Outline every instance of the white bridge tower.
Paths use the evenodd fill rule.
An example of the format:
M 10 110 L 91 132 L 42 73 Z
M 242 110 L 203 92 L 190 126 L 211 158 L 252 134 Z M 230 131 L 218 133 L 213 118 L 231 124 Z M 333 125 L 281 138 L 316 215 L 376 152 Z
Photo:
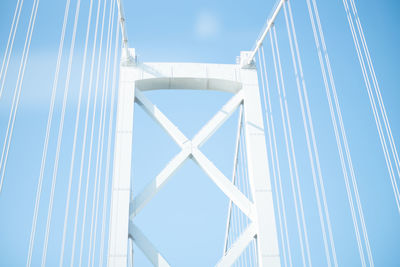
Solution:
M 239 64 L 158 63 L 121 64 L 120 73 L 113 173 L 110 228 L 110 235 L 108 249 L 108 267 L 127 266 L 132 256 L 128 244 L 133 241 L 144 253 L 154 266 L 170 266 L 167 261 L 168 257 L 160 254 L 155 247 L 135 224 L 135 217 L 168 181 L 178 168 L 187 160 L 193 160 L 209 177 L 224 194 L 252 221 L 215 266 L 231 266 L 254 238 L 256 241 L 258 266 L 280 267 L 280 259 L 268 162 L 257 74 L 254 64 L 248 64 L 249 52 L 242 52 Z M 165 167 L 134 199 L 130 193 L 131 181 L 132 136 L 134 120 L 134 102 L 139 104 L 168 134 L 177 144 L 182 149 Z M 232 93 L 232 97 L 198 133 L 190 140 L 154 105 L 146 98 L 143 91 L 156 90 L 182 89 L 214 90 Z M 243 108 L 243 120 L 249 180 L 253 201 L 247 198 L 201 151 L 201 147 L 241 104 Z

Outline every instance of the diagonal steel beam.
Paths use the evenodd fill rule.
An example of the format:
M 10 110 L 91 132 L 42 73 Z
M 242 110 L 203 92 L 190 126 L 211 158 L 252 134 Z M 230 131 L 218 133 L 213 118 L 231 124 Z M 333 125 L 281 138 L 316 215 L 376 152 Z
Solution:
M 168 181 L 173 174 L 179 169 L 191 154 L 191 146 L 189 141 L 187 146 L 170 161 L 166 166 L 156 177 L 152 182 L 145 187 L 141 193 L 136 196 L 130 205 L 130 213 L 131 213 L 130 217 L 133 219 L 140 211 L 160 190 Z
M 135 89 L 135 100 L 154 121 L 158 123 L 175 142 L 182 148 L 183 148 L 184 143 L 188 141 L 188 138 L 160 111 L 157 106 L 150 102 L 150 101 L 139 89 Z
M 223 124 L 234 112 L 237 108 L 242 102 L 244 97 L 244 92 L 241 90 L 233 96 L 214 116 L 214 117 L 205 124 L 202 128 L 194 137 L 192 142 L 195 147 L 200 147 L 220 128 Z
M 199 166 L 223 192 L 232 202 L 236 204 L 241 211 L 253 221 L 254 219 L 254 212 L 255 212 L 253 203 L 240 191 L 232 183 L 201 151 L 197 148 L 193 147 L 192 152 L 193 159 Z
M 137 246 L 142 250 L 145 255 L 153 265 L 153 266 L 160 267 L 170 267 L 170 266 L 163 256 L 162 256 L 151 242 L 137 226 L 132 222 L 130 222 L 129 227 L 129 234 L 132 238 Z
M 216 265 L 218 267 L 232 266 L 235 262 L 240 256 L 249 244 L 252 241 L 256 234 L 256 228 L 254 223 L 251 223 L 242 234 L 238 238 L 227 252 L 220 260 Z
M 241 90 L 231 98 L 217 113 L 195 136 L 191 143 L 184 135 L 157 107 L 148 100 L 140 90 L 136 89 L 135 92 L 137 103 L 142 106 L 146 113 L 150 115 L 171 137 L 183 150 L 172 160 L 168 164 L 152 182 L 138 195 L 134 199 L 129 206 L 132 220 L 140 211 L 157 193 L 168 181 L 170 177 L 174 174 L 189 156 L 195 152 L 198 158 L 195 162 L 201 161 L 199 165 L 211 178 L 220 189 L 250 218 L 253 207 L 252 203 L 231 183 L 219 169 L 215 167 L 213 163 L 197 149 L 208 140 L 233 113 L 238 106 L 242 103 L 244 95 Z

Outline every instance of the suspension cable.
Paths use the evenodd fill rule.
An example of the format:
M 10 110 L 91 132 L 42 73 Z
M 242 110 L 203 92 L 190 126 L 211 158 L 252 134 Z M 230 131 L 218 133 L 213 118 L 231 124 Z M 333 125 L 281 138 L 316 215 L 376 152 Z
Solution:
M 355 14 L 356 20 L 360 34 L 363 45 L 365 51 L 364 52 L 367 56 L 367 60 L 368 64 L 375 86 L 375 91 L 378 98 L 378 102 L 381 110 L 382 115 L 381 115 L 384 119 L 385 126 L 391 147 L 392 152 L 394 159 L 399 179 L 400 177 L 400 162 L 399 157 L 393 137 L 391 129 L 385 107 L 383 101 L 380 88 L 377 80 L 375 72 L 370 55 L 363 31 L 360 20 L 358 16 L 356 7 L 354 1 L 351 1 L 353 9 L 353 13 Z M 398 192 L 398 187 L 397 190 Z
M 89 114 L 91 99 L 92 88 L 93 76 L 95 61 L 95 56 L 97 41 L 98 25 L 100 13 L 101 2 L 98 2 L 96 18 L 93 42 L 92 54 L 90 68 L 89 81 L 88 92 L 85 117 L 83 139 L 82 143 L 81 158 L 79 175 L 78 190 L 75 210 L 74 225 L 73 239 L 72 243 L 71 262 L 71 267 L 75 265 L 74 262 L 76 243 L 76 239 L 78 223 L 78 218 L 80 206 L 80 201 L 82 182 L 83 170 L 85 157 L 87 136 L 88 124 L 89 118 Z M 86 193 L 88 189 L 88 180 L 86 186 Z
M 93 106 L 91 130 L 89 146 L 89 151 L 87 167 L 87 180 L 84 205 L 84 215 L 82 221 L 82 226 L 80 248 L 80 253 L 79 266 L 81 266 L 82 262 L 84 242 L 85 236 L 85 228 L 87 211 L 88 189 L 90 177 L 92 158 L 93 145 L 94 137 L 94 129 L 96 118 L 97 100 L 99 84 L 102 53 L 103 38 L 104 32 L 105 13 L 107 8 L 107 0 L 105 0 L 102 14 L 102 18 L 100 34 L 99 47 L 99 52 L 97 62 L 95 89 L 94 102 Z M 95 182 L 94 195 L 97 189 Z
M 115 43 L 114 56 L 113 68 L 112 83 L 111 108 L 110 107 L 108 134 L 106 162 L 105 180 L 103 204 L 102 217 L 101 237 L 100 242 L 100 255 L 99 266 L 103 266 L 103 256 L 105 236 L 105 229 L 106 225 L 105 221 L 107 217 L 107 213 L 108 193 L 110 176 L 111 154 L 111 142 L 112 138 L 114 117 L 115 95 L 116 89 L 116 75 L 118 63 L 117 62 L 119 47 L 119 38 L 120 28 L 116 27 Z
M 319 158 L 319 154 L 316 142 L 314 130 L 309 103 L 307 90 L 304 77 L 296 33 L 293 20 L 292 13 L 289 0 L 287 3 L 289 11 L 288 13 L 286 9 L 286 5 L 284 5 L 284 14 L 287 27 L 289 41 L 294 71 L 296 77 L 296 81 L 304 127 L 306 136 L 308 153 L 311 165 L 314 188 L 317 201 L 318 210 L 323 237 L 326 258 L 328 266 L 331 266 L 331 257 L 332 257 L 334 266 L 337 266 L 336 252 L 331 227 L 330 217 L 326 200 L 326 196 Z M 329 238 L 331 251 L 330 252 L 327 238 L 327 234 Z M 324 213 L 322 212 L 322 208 L 324 209 Z M 301 81 L 301 87 L 300 84 L 300 79 Z M 318 176 L 318 182 L 317 179 L 317 174 Z
M 100 184 L 101 184 L 102 170 L 103 154 L 105 130 L 106 117 L 107 109 L 108 90 L 109 74 L 110 66 L 109 62 L 111 54 L 111 33 L 114 26 L 114 6 L 115 1 L 111 1 L 111 6 L 109 16 L 107 39 L 105 65 L 103 79 L 103 91 L 100 124 L 98 135 L 99 137 L 97 147 L 98 148 L 97 153 L 95 177 L 97 177 L 96 181 L 97 185 L 97 195 L 93 194 L 92 211 L 95 206 L 95 217 L 93 211 L 92 213 L 92 219 L 89 243 L 89 266 L 92 261 L 92 267 L 94 264 L 94 260 L 96 243 L 97 231 L 97 223 L 99 202 Z M 93 220 L 94 222 L 94 231 L 93 228 Z
M 248 169 L 248 164 L 247 159 L 248 158 L 244 157 L 244 163 L 243 165 L 245 169 L 244 171 L 243 180 L 243 184 L 245 196 L 249 199 L 252 199 L 251 191 L 249 182 Z M 246 266 L 252 262 L 250 262 L 251 258 L 249 261 L 247 261 L 249 248 L 248 246 L 244 252 L 245 263 L 245 267 Z M 249 218 L 243 214 L 242 213 L 242 217 L 244 221 L 244 226 L 247 227 L 249 226 L 250 222 Z M 245 144 L 245 137 L 243 134 L 243 144 L 247 147 Z M 244 228 L 243 227 L 242 232 L 245 231 L 246 228 Z M 243 150 L 243 153 L 245 153 L 245 150 Z M 245 129 L 242 130 L 245 131 Z
M 123 7 L 122 2 L 122 0 L 117 0 L 118 9 L 119 13 L 119 18 L 122 36 L 122 42 L 123 48 L 125 52 L 125 56 L 128 60 L 129 59 L 131 55 L 130 55 L 128 47 L 128 40 L 125 19 Z
M 63 267 L 64 251 L 65 247 L 66 235 L 68 220 L 70 201 L 71 190 L 74 167 L 76 149 L 77 137 L 79 127 L 81 106 L 83 89 L 84 79 L 86 72 L 87 51 L 89 38 L 91 17 L 92 17 L 93 0 L 90 1 L 86 33 L 85 42 L 84 52 L 83 57 L 81 77 L 80 82 L 79 93 L 75 123 L 73 142 L 70 167 L 68 187 L 64 220 L 63 232 L 62 241 L 60 261 L 59 263 L 60 267 Z
M 233 161 L 232 180 L 232 184 L 235 184 L 236 178 L 236 172 L 237 168 L 239 151 L 239 147 L 242 123 L 242 117 L 243 107 L 244 106 L 240 105 L 239 110 L 238 122 L 237 129 L 235 147 L 234 157 Z M 225 239 L 223 253 L 223 255 L 225 255 L 228 249 L 228 239 L 230 226 L 231 222 L 232 204 L 232 200 L 229 200 L 229 205 L 228 209 L 226 226 Z
M 305 222 L 302 197 L 300 186 L 294 147 L 290 119 L 287 105 L 285 88 L 280 60 L 279 51 L 275 28 L 274 26 L 270 35 L 271 47 L 272 50 L 278 91 L 280 96 L 280 103 L 281 115 L 283 124 L 286 148 L 289 164 L 289 168 L 291 180 L 292 191 L 294 198 L 297 223 L 299 237 L 303 263 L 304 266 L 311 266 L 311 261 L 308 240 L 307 228 Z M 306 264 L 306 256 L 307 260 L 308 264 Z M 300 208 L 300 214 L 298 213 Z
M 400 162 L 395 143 L 394 142 L 392 133 L 391 129 L 386 112 L 386 111 L 381 94 L 381 91 L 377 80 L 375 71 L 372 62 L 367 44 L 365 38 L 362 26 L 360 21 L 355 3 L 353 0 L 350 0 L 353 12 L 359 33 L 363 46 L 364 50 L 364 54 L 366 55 L 368 65 L 373 81 L 375 87 L 375 91 L 378 99 L 378 103 L 380 107 L 381 115 L 384 119 L 385 126 L 391 147 L 394 159 L 395 159 L 395 163 L 398 174 L 400 177 Z
M 270 98 L 270 92 L 266 69 L 266 63 L 264 51 L 264 49 L 262 46 L 261 50 L 262 54 L 264 71 L 266 82 L 267 96 L 269 109 L 271 129 L 272 131 L 272 135 L 274 147 L 274 151 L 275 155 L 276 163 L 277 176 L 279 184 L 279 189 L 281 200 L 283 218 L 286 235 L 286 240 L 288 252 L 289 260 L 289 266 L 292 266 L 292 258 L 291 254 L 289 238 L 287 226 L 286 211 L 283 191 L 281 174 L 280 169 L 280 161 L 279 161 L 277 145 L 276 138 L 274 122 L 272 110 L 272 106 Z
M 270 98 L 269 85 L 266 67 L 265 57 L 263 45 L 258 52 L 259 66 L 259 70 L 261 78 L 262 86 L 262 93 L 267 129 L 269 144 L 269 149 L 272 166 L 272 173 L 275 190 L 277 197 L 277 206 L 279 222 L 283 252 L 284 266 L 292 266 L 292 263 L 290 247 L 288 236 L 287 224 L 285 208 L 281 183 L 281 179 L 279 159 L 277 155 L 277 147 L 276 142 L 275 133 L 271 103 Z M 266 101 L 268 96 L 268 102 Z M 278 190 L 278 184 L 280 185 Z
M 56 67 L 52 89 L 49 113 L 47 122 L 45 139 L 44 144 L 42 155 L 40 171 L 39 178 L 36 195 L 35 205 L 32 225 L 28 253 L 27 262 L 26 266 L 29 267 L 31 264 L 34 242 L 36 230 L 37 220 L 39 210 L 42 187 L 44 175 L 44 171 L 47 159 L 48 145 L 51 127 L 54 108 L 56 92 L 57 92 L 59 75 L 61 62 L 61 58 L 63 53 L 63 48 L 69 11 L 70 5 L 70 0 L 67 0 L 65 8 L 64 15 L 62 30 L 59 46 Z
M 22 88 L 23 81 L 30 49 L 31 41 L 36 20 L 37 12 L 40 0 L 35 0 L 33 3 L 31 14 L 25 40 L 24 46 L 19 68 L 16 85 L 14 91 L 14 93 L 7 128 L 0 161 L 0 170 L 1 174 L 0 185 L 0 193 L 1 193 L 3 185 L 8 157 L 10 147 L 12 139 L 16 116 L 18 110 Z
M 249 175 L 247 158 L 246 154 L 246 150 L 243 148 L 248 146 L 246 144 L 246 139 L 244 133 L 242 135 L 242 150 L 241 148 L 243 160 L 242 167 L 245 168 L 244 172 L 244 176 L 246 195 L 250 200 L 254 200 L 251 192 Z M 249 249 L 251 253 L 251 259 L 250 266 L 258 266 L 257 261 L 257 254 L 258 256 L 256 245 L 256 238 L 254 237 L 251 244 L 252 248 L 250 247 Z M 243 217 L 246 218 L 247 227 L 249 225 L 250 221 L 250 220 L 247 216 L 243 215 Z M 246 128 L 242 127 L 242 131 L 244 132 Z
M 65 84 L 63 100 L 60 120 L 57 140 L 55 160 L 54 161 L 53 173 L 51 189 L 49 205 L 46 225 L 45 238 L 43 249 L 42 260 L 42 267 L 45 267 L 46 263 L 47 253 L 48 241 L 50 230 L 54 199 L 55 187 L 56 187 L 57 177 L 59 162 L 59 158 L 61 149 L 61 145 L 63 136 L 63 132 L 67 102 L 68 96 L 72 65 L 73 60 L 77 29 L 80 10 L 80 0 L 77 0 L 77 6 L 76 6 L 74 22 L 72 37 L 68 62 L 67 73 Z
M 397 172 L 397 176 L 400 178 L 400 166 L 399 159 L 388 119 L 377 79 L 363 31 L 354 1 L 350 1 L 360 40 L 359 41 L 357 36 L 353 20 L 350 13 L 347 1 L 343 1 L 352 35 L 358 58 L 362 72 L 367 91 L 374 117 L 379 136 L 391 182 L 391 183 L 399 213 L 400 211 L 400 196 L 399 187 L 397 183 L 395 171 L 393 169 L 393 165 L 382 125 L 380 117 L 381 116 L 385 127 L 386 133 L 391 150 L 394 163 Z M 364 54 L 368 65 L 369 75 L 368 74 L 363 55 Z M 373 86 L 377 100 L 376 101 L 372 90 Z M 378 111 L 376 104 L 378 102 L 380 114 Z M 362 50 L 361 52 L 360 41 L 362 45 Z M 372 80 L 372 87 L 371 85 L 370 76 Z
M 307 0 L 307 4 L 317 50 L 327 96 L 330 109 L 331 117 L 340 158 L 342 170 L 344 177 L 348 199 L 350 207 L 355 232 L 362 266 L 366 266 L 363 248 L 361 240 L 356 211 L 353 200 L 352 191 L 353 191 L 357 206 L 357 211 L 363 230 L 364 244 L 367 249 L 367 253 L 370 254 L 369 243 L 365 225 L 363 214 L 353 167 L 345 130 L 338 100 L 334 81 L 326 46 L 317 8 L 315 1 L 313 0 L 313 9 L 309 0 Z M 333 108 L 330 89 L 329 88 L 326 71 L 328 71 L 330 86 L 334 100 L 335 106 L 335 111 Z M 349 169 L 351 181 L 351 188 L 350 186 L 347 168 Z M 340 135 L 339 134 L 336 119 L 336 115 L 338 120 L 340 129 Z M 373 265 L 372 257 L 368 256 L 371 265 Z M 347 167 L 345 162 L 343 153 L 346 155 Z M 317 32 L 315 24 L 317 24 L 318 30 L 318 34 Z M 316 16 L 314 20 L 313 10 Z M 322 52 L 324 55 L 324 61 L 323 59 Z M 340 136 L 341 134 L 342 140 L 341 140 Z M 345 151 L 343 152 L 343 147 Z
M 250 62 L 253 60 L 257 52 L 261 46 L 270 30 L 274 26 L 275 20 L 280 11 L 282 7 L 284 2 L 288 0 L 279 0 L 276 5 L 273 12 L 271 17 L 267 19 L 267 22 L 265 28 L 262 32 L 259 39 L 256 42 L 256 44 L 249 57 L 248 60 Z
M 347 144 L 347 140 L 346 138 L 345 149 L 346 155 L 349 160 L 350 172 L 352 183 L 354 190 L 355 199 L 356 199 L 357 208 L 359 212 L 359 218 L 361 225 L 363 233 L 365 247 L 366 247 L 368 259 L 370 264 L 370 266 L 374 266 L 372 255 L 370 247 L 369 240 L 367 232 L 363 213 L 357 185 L 355 177 L 354 169 L 351 160 L 349 148 Z M 331 68 L 327 69 L 329 70 L 330 79 L 333 79 L 332 73 L 330 69 Z M 344 130 L 343 122 L 342 121 L 340 125 L 342 129 L 343 132 Z M 315 7 L 315 2 L 314 5 Z
M 237 180 L 237 185 L 238 189 L 248 197 L 248 195 L 244 187 L 245 173 L 247 173 L 247 168 L 245 171 L 246 166 L 244 152 L 244 135 L 241 135 L 242 140 L 241 145 L 241 153 L 243 160 L 241 166 L 241 170 L 240 175 Z M 245 216 L 242 212 L 238 212 L 238 230 L 239 228 L 238 235 L 238 239 L 243 232 L 245 226 L 244 225 L 243 216 Z M 239 259 L 240 259 L 241 266 L 245 266 L 244 250 L 242 252 Z M 243 117 L 243 112 L 242 115 Z
M 241 161 L 240 168 L 239 176 L 236 181 L 238 189 L 245 194 L 246 194 L 243 189 L 243 181 L 245 178 L 245 174 L 247 173 L 246 164 L 246 158 L 244 154 L 245 149 L 244 151 L 245 146 L 244 141 L 245 139 L 244 134 L 240 134 L 241 141 L 239 145 L 241 147 L 239 148 Z M 238 229 L 237 236 L 235 241 L 239 238 L 243 231 L 243 214 L 238 208 L 237 211 L 237 219 Z M 244 266 L 244 261 L 243 252 L 237 260 L 238 263 L 242 264 L 239 266 Z M 242 131 L 246 131 L 245 130 L 242 126 Z M 244 113 L 242 113 L 242 116 L 244 116 Z M 239 259 L 241 261 L 239 262 L 238 261 Z M 248 197 L 248 195 L 245 196 Z
M 17 3 L 14 14 L 10 31 L 8 39 L 4 56 L 1 69 L 0 72 L 0 79 L 1 83 L 0 92 L 0 99 L 1 99 L 4 87 L 8 69 L 10 59 L 13 48 L 15 37 L 19 23 L 20 16 L 24 0 L 18 0 Z M 1 190 L 1 185 L 0 187 L 0 192 Z
M 265 93 L 265 87 L 264 74 L 265 70 L 263 70 L 263 62 L 261 58 L 261 51 L 263 51 L 263 47 L 261 45 L 261 48 L 258 53 L 259 69 L 259 71 L 261 79 L 261 90 L 263 98 L 262 98 L 264 106 L 267 129 L 269 144 L 270 159 L 272 164 L 272 178 L 277 196 L 277 199 L 279 199 L 278 191 L 276 186 L 277 182 L 277 176 L 275 168 L 275 160 L 272 153 L 272 142 L 271 131 L 269 122 L 269 118 L 267 112 L 267 107 Z M 278 218 L 279 224 L 280 234 L 282 245 L 283 250 L 282 253 L 284 262 L 284 266 L 287 266 L 287 259 L 285 242 L 283 236 L 283 231 L 281 210 L 279 201 L 277 201 Z

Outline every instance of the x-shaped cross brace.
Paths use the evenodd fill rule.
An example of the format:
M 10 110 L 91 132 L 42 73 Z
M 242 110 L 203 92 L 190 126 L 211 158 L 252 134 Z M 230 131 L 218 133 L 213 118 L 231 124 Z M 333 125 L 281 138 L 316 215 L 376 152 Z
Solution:
M 144 109 L 146 113 L 158 123 L 177 144 L 182 149 L 165 167 L 156 177 L 153 181 L 144 188 L 130 203 L 130 234 L 137 242 L 139 238 L 145 247 L 138 245 L 144 251 L 152 254 L 157 253 L 155 249 L 140 230 L 133 223 L 133 219 L 169 180 L 174 173 L 180 168 L 187 159 L 191 158 L 211 179 L 223 192 L 250 220 L 254 221 L 255 211 L 254 204 L 238 189 L 232 183 L 199 149 L 222 125 L 234 112 L 239 105 L 243 102 L 244 96 L 243 90 L 238 91 L 190 141 L 158 108 L 148 100 L 140 90 L 136 88 L 135 93 L 135 101 Z M 248 244 L 256 234 L 253 221 L 238 239 L 238 244 L 232 248 L 242 247 Z M 169 266 L 159 253 L 158 256 L 148 255 L 147 256 L 158 260 L 152 263 L 157 266 Z M 224 258 L 218 263 L 224 262 Z

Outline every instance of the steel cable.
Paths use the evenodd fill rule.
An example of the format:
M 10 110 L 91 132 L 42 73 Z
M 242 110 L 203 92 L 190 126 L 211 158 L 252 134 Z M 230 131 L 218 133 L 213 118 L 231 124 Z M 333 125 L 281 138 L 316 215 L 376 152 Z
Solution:
M 373 81 L 375 92 L 377 96 L 379 106 L 381 111 L 381 115 L 384 121 L 387 134 L 391 148 L 393 157 L 395 161 L 396 168 L 399 178 L 400 176 L 400 162 L 395 143 L 394 142 L 392 133 L 383 101 L 381 93 L 380 87 L 377 80 L 375 71 L 372 62 L 368 47 L 366 42 L 365 37 L 358 14 L 356 6 L 354 1 L 350 0 L 350 1 L 355 19 L 356 23 L 364 50 L 364 53 L 366 56 L 367 61 L 371 76 Z
M 79 16 L 80 10 L 80 0 L 77 0 L 72 37 L 68 62 L 67 72 L 64 90 L 63 100 L 58 133 L 56 148 L 56 152 L 53 169 L 52 183 L 51 188 L 47 219 L 46 225 L 44 245 L 43 246 L 42 263 L 42 267 L 46 265 L 48 243 L 48 239 L 50 234 L 51 219 L 52 217 L 54 198 L 56 184 L 57 180 L 57 176 L 59 164 L 59 159 L 61 150 L 61 146 L 63 135 L 66 107 L 67 107 L 67 103 L 71 73 L 76 37 Z
M 76 239 L 78 223 L 78 218 L 80 206 L 80 200 L 82 183 L 83 169 L 85 158 L 86 147 L 87 135 L 88 124 L 89 118 L 89 114 L 91 99 L 92 88 L 93 76 L 95 62 L 95 56 L 97 41 L 98 24 L 100 13 L 100 9 L 101 5 L 99 1 L 98 5 L 97 10 L 95 27 L 93 41 L 92 54 L 92 58 L 90 68 L 89 80 L 87 102 L 86 107 L 83 138 L 81 153 L 81 158 L 79 176 L 78 188 L 76 204 L 75 211 L 74 224 L 73 239 L 72 243 L 71 260 L 71 267 L 75 265 L 74 262 L 76 243 Z M 86 192 L 88 188 L 88 180 L 86 186 Z
M 75 121 L 74 133 L 72 149 L 69 176 L 66 204 L 64 219 L 62 242 L 60 258 L 60 267 L 64 266 L 63 265 L 64 254 L 67 228 L 69 211 L 71 190 L 75 158 L 76 148 L 78 129 L 79 129 L 80 115 L 83 87 L 86 70 L 87 52 L 91 21 L 93 4 L 93 0 L 91 0 L 89 6 L 89 11 L 87 25 L 85 41 L 83 58 L 82 67 L 81 77 L 80 81 L 78 102 L 77 107 L 77 111 Z
M 15 10 L 9 35 L 3 60 L 2 65 L 0 72 L 0 79 L 1 83 L 0 92 L 0 99 L 1 99 L 3 92 L 9 64 L 16 34 L 18 28 L 20 16 L 24 0 L 18 0 L 17 3 Z M 1 185 L 0 187 L 0 192 L 1 190 Z
M 348 145 L 346 132 L 345 131 L 342 117 L 340 107 L 337 96 L 335 85 L 325 42 L 320 21 L 317 7 L 315 1 L 313 1 L 313 8 L 318 28 L 319 37 L 318 35 L 310 2 L 311 1 L 307 0 L 307 4 L 310 18 L 313 30 L 314 38 L 317 49 L 320 64 L 329 105 L 335 135 L 343 173 L 345 182 L 348 199 L 350 207 L 355 232 L 362 266 L 366 266 L 363 248 L 360 235 L 360 233 L 352 193 L 353 190 L 356 201 L 357 211 L 362 226 L 365 225 L 360 201 L 358 193 L 358 190 L 351 158 Z M 335 105 L 336 114 L 335 115 L 330 91 L 327 78 L 326 69 L 327 69 L 329 77 L 329 81 L 332 92 Z M 363 227 L 364 243 L 368 249 L 369 243 L 365 227 Z M 338 119 L 341 134 L 339 135 L 336 119 L 336 115 Z M 350 185 L 347 169 L 349 169 L 351 181 L 352 181 L 352 189 Z M 347 163 L 347 167 L 344 160 L 343 147 L 344 147 Z M 324 53 L 325 64 L 322 56 L 321 45 Z M 341 136 L 343 140 L 343 145 L 340 136 Z M 374 264 L 370 261 L 372 265 Z
M 280 96 L 280 108 L 283 125 L 286 149 L 289 163 L 289 169 L 291 180 L 292 191 L 294 198 L 296 215 L 299 238 L 303 264 L 305 266 L 311 266 L 311 261 L 307 233 L 307 228 L 305 222 L 303 207 L 296 160 L 291 126 L 287 104 L 286 95 L 281 66 L 278 45 L 276 35 L 275 27 L 272 27 L 272 32 L 270 35 L 271 46 L 275 71 L 278 92 Z M 307 259 L 308 264 L 305 263 Z M 300 208 L 300 214 L 298 213 Z
M 55 99 L 58 86 L 58 82 L 62 55 L 68 17 L 70 5 L 70 0 L 67 0 L 65 8 L 64 15 L 62 30 L 59 46 L 56 67 L 52 89 L 50 105 L 46 129 L 46 133 L 45 137 L 43 150 L 42 155 L 40 171 L 37 189 L 35 201 L 35 205 L 32 225 L 28 253 L 27 262 L 26 266 L 29 267 L 31 264 L 34 242 L 36 230 L 38 211 L 39 213 L 40 200 L 42 191 L 42 187 L 46 162 L 47 158 L 48 146 L 51 128 L 54 109 Z
M 99 47 L 99 51 L 97 61 L 96 79 L 95 86 L 95 91 L 93 108 L 91 124 L 91 129 L 89 147 L 89 151 L 87 167 L 87 173 L 86 188 L 84 206 L 84 214 L 82 220 L 82 226 L 80 247 L 80 251 L 79 266 L 81 266 L 82 262 L 84 242 L 85 236 L 85 230 L 86 222 L 87 208 L 88 190 L 90 177 L 92 158 L 93 147 L 94 135 L 94 131 L 96 118 L 98 89 L 99 87 L 100 72 L 102 53 L 102 48 L 103 42 L 105 14 L 107 7 L 107 1 L 105 0 L 102 14 L 102 18 L 100 34 Z M 94 195 L 97 189 L 95 182 L 95 187 L 93 193 Z
M 271 103 L 270 98 L 269 85 L 266 67 L 264 49 L 262 45 L 258 52 L 259 64 L 262 86 L 261 90 L 262 94 L 266 121 L 269 144 L 269 149 L 272 166 L 272 172 L 273 180 L 277 198 L 277 206 L 280 230 L 281 234 L 281 239 L 283 251 L 284 266 L 292 266 L 291 254 L 288 236 L 287 224 L 285 208 L 281 183 L 281 179 L 279 159 L 277 153 L 277 147 L 276 142 L 275 133 Z M 280 184 L 279 190 L 278 188 L 278 184 Z
M 15 88 L 7 127 L 5 139 L 3 146 L 2 153 L 0 161 L 0 170 L 1 174 L 0 185 L 0 193 L 1 193 L 4 181 L 5 173 L 8 157 L 10 147 L 12 139 L 16 116 L 18 110 L 23 81 L 30 49 L 31 41 L 36 20 L 37 12 L 40 0 L 35 0 L 33 3 L 31 14 L 26 35 L 25 41 L 18 72 L 17 80 Z
M 101 182 L 102 172 L 103 152 L 104 144 L 104 137 L 106 114 L 107 112 L 109 76 L 110 65 L 109 62 L 111 54 L 111 34 L 114 24 L 114 5 L 115 1 L 111 0 L 111 6 L 109 16 L 108 30 L 106 42 L 107 43 L 106 50 L 105 66 L 103 74 L 103 91 L 100 124 L 98 135 L 99 137 L 97 147 L 98 148 L 97 153 L 95 177 L 97 177 L 96 181 L 97 185 L 97 195 L 93 194 L 92 211 L 95 207 L 95 217 L 93 211 L 92 214 L 92 219 L 89 243 L 90 245 L 89 249 L 89 263 L 92 262 L 92 266 L 94 265 L 94 260 L 96 243 L 97 231 L 97 221 L 98 215 L 100 186 Z M 92 227 L 94 221 L 94 228 Z M 97 202 L 94 204 L 95 200 Z M 90 259 L 94 259 L 92 261 Z
M 290 3 L 287 1 L 287 8 L 284 3 L 284 12 L 292 58 L 293 65 L 296 78 L 296 82 L 298 91 L 303 122 L 306 135 L 308 153 L 311 165 L 314 188 L 317 201 L 318 210 L 323 237 L 326 258 L 328 266 L 331 266 L 331 258 L 332 256 L 334 266 L 337 266 L 337 262 L 336 251 L 333 239 L 332 231 L 325 190 L 319 159 L 319 154 L 316 142 L 314 130 L 308 98 L 308 94 L 304 78 L 301 59 L 298 44 Z M 328 235 L 330 244 L 328 245 L 328 240 L 327 235 Z M 323 207 L 324 213 L 321 211 Z M 329 246 L 330 245 L 331 252 L 329 250 Z M 301 87 L 300 84 L 300 78 L 301 80 Z
M 242 119 L 243 105 L 240 105 L 239 110 L 238 122 L 237 129 L 235 147 L 232 175 L 232 184 L 235 184 L 237 173 L 236 174 L 238 163 L 239 147 L 240 139 L 242 124 Z M 231 224 L 232 204 L 232 200 L 229 200 L 229 203 L 227 217 L 226 229 L 224 246 L 223 253 L 224 256 L 228 249 L 228 241 L 229 231 Z
M 119 43 L 119 34 L 120 32 L 119 27 L 116 27 L 115 43 L 113 68 L 112 83 L 111 108 L 110 106 L 109 122 L 106 161 L 105 182 L 104 191 L 105 191 L 103 200 L 102 221 L 101 233 L 100 246 L 100 255 L 99 266 L 103 266 L 103 253 L 104 249 L 105 229 L 106 225 L 105 221 L 107 217 L 107 212 L 108 194 L 110 173 L 111 157 L 111 147 L 112 133 L 114 118 L 115 95 L 116 89 L 116 81 L 117 77 L 116 77 L 118 62 L 117 57 L 118 59 Z

